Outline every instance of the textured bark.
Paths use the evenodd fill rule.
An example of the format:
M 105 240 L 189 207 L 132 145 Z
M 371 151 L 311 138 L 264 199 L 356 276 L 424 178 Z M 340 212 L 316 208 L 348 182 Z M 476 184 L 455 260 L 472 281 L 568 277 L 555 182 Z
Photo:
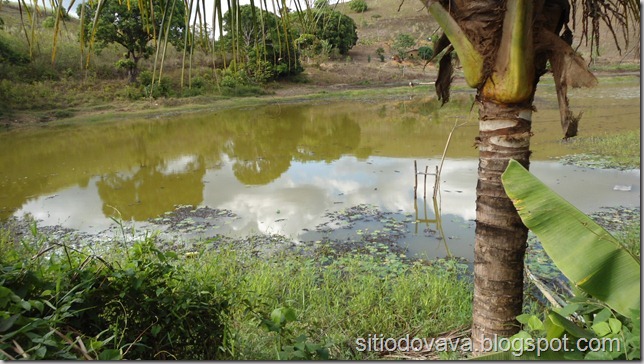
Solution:
M 499 105 L 489 101 L 482 101 L 479 113 L 479 161 L 476 208 L 476 237 L 475 244 L 473 321 L 472 334 L 474 353 L 489 350 L 492 338 L 508 337 L 518 332 L 519 327 L 515 319 L 521 312 L 523 300 L 523 264 L 526 245 L 527 231 L 502 185 L 501 176 L 510 159 L 515 159 L 527 168 L 529 167 L 531 124 L 531 105 Z

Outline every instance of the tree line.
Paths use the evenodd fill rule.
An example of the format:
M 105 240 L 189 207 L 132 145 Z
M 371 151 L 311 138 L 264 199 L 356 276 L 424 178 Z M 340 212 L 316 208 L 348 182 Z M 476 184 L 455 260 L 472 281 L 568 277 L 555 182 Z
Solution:
M 354 20 L 330 6 L 326 0 L 319 1 L 305 13 L 282 7 L 270 11 L 264 6 L 234 4 L 223 14 L 216 11 L 210 24 L 205 18 L 203 10 L 186 1 L 160 1 L 142 5 L 120 0 L 89 1 L 75 7 L 79 22 L 78 38 L 85 68 L 90 67 L 91 57 L 100 57 L 103 51 L 116 44 L 122 46 L 124 50 L 113 65 L 115 69 L 125 73 L 131 82 L 136 82 L 140 72 L 140 60 L 147 59 L 153 66 L 152 74 L 161 74 L 169 45 L 180 54 L 182 68 L 190 68 L 196 51 L 213 57 L 212 66 L 230 71 L 228 81 L 263 84 L 269 81 L 296 75 L 303 71 L 301 57 L 344 55 L 357 43 L 357 28 Z M 0 60 L 10 66 L 19 66 L 27 64 L 33 59 L 31 45 L 37 42 L 36 35 L 23 32 L 28 41 L 30 49 L 28 54 L 12 44 L 8 37 L 0 36 Z M 39 24 L 22 24 L 25 30 L 34 26 L 54 28 L 54 43 L 60 42 L 60 32 L 71 20 L 65 8 L 60 8 L 58 17 L 54 11 Z M 160 84 L 160 78 L 152 77 L 152 81 Z M 29 11 L 24 7 L 20 7 L 21 14 Z M 37 17 L 37 8 L 29 13 Z M 51 58 L 57 57 L 55 47 Z M 185 86 L 192 86 L 189 80 Z

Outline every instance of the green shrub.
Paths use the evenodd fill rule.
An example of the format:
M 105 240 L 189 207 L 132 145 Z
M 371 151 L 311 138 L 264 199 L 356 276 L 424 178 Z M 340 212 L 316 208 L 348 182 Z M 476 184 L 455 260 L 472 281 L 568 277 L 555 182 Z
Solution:
M 244 85 L 244 82 L 243 82 L 238 78 L 233 75 L 228 74 L 223 76 L 220 80 L 220 86 L 222 87 L 231 88 L 235 88 L 235 87 Z
M 315 0 L 314 7 L 316 9 L 325 9 L 329 7 L 329 3 L 328 0 Z
M 192 78 L 190 86 L 193 88 L 195 88 L 202 89 L 207 87 L 209 83 L 206 79 L 200 76 L 197 76 Z
M 173 96 L 175 87 L 173 85 L 172 81 L 169 77 L 163 76 L 155 86 L 152 90 L 152 96 L 155 98 L 162 97 L 166 97 Z
M 43 20 L 42 25 L 45 28 L 53 28 L 55 25 L 55 19 L 53 16 L 49 16 Z
M 7 270 L 12 270 L 16 266 L 3 266 L 5 270 L 0 287 L 0 331 L 2 339 L 0 343 L 0 359 L 8 359 L 13 360 L 18 358 L 31 360 L 48 359 L 79 359 L 83 357 L 82 353 L 76 352 L 78 339 L 73 341 L 62 332 L 65 319 L 73 315 L 74 311 L 70 309 L 72 305 L 80 300 L 79 294 L 80 290 L 73 289 L 65 294 L 61 294 L 56 297 L 50 294 L 51 290 L 36 292 L 32 292 L 46 284 L 31 271 L 24 274 L 8 274 Z M 89 351 L 86 355 L 91 358 Z M 29 285 L 26 287 L 20 285 Z
M 260 86 L 250 85 L 240 85 L 233 87 L 221 87 L 221 91 L 223 95 L 233 97 L 238 97 L 253 96 L 262 95 L 266 93 Z
M 405 59 L 410 48 L 415 44 L 416 40 L 409 34 L 402 33 L 397 35 L 392 46 L 393 49 L 400 58 L 401 60 Z
M 270 79 L 284 77 L 300 73 L 303 69 L 300 64 L 298 50 L 292 46 L 292 40 L 296 39 L 299 35 L 294 26 L 286 24 L 280 21 L 278 16 L 269 11 L 265 11 L 252 5 L 241 5 L 234 15 L 228 11 L 224 15 L 223 30 L 226 34 L 220 40 L 231 52 L 234 41 L 232 33 L 243 33 L 246 45 L 240 52 L 245 53 L 244 67 L 248 77 L 255 83 L 262 84 Z M 285 39 L 284 32 L 288 33 Z M 284 39 L 290 40 L 285 43 Z
M 385 52 L 383 48 L 381 47 L 380 47 L 376 50 L 376 54 L 382 63 L 385 59 L 384 52 Z
M 216 281 L 198 282 L 185 271 L 176 254 L 157 250 L 151 241 L 135 243 L 132 248 L 121 255 L 127 257 L 118 264 L 56 244 L 45 250 L 44 246 L 25 249 L 28 245 L 9 241 L 6 236 L 0 236 L 0 352 L 0 359 L 118 359 L 180 359 L 185 360 L 216 359 L 224 343 L 224 316 L 228 309 L 228 293 Z
M 367 4 L 365 0 L 350 0 L 349 5 L 350 9 L 356 12 L 360 13 L 365 12 L 368 8 Z
M 214 91 L 214 83 L 210 79 L 210 75 L 206 74 L 207 75 L 193 77 L 189 85 L 185 84 L 181 94 L 182 97 L 190 97 L 197 96 L 212 92 Z
M 150 85 L 152 82 L 153 77 L 152 72 L 148 71 L 149 70 L 145 70 L 140 72 L 137 78 L 139 84 L 140 84 L 144 86 Z
M 431 47 L 427 46 L 423 46 L 418 49 L 418 51 L 419 57 L 424 60 L 428 60 L 432 58 L 433 54 L 433 50 Z
M 270 62 L 266 61 L 261 61 L 257 60 L 259 61 L 250 62 L 246 65 L 245 69 L 248 77 L 248 81 L 259 85 L 264 84 L 275 77 L 278 73 L 288 73 L 288 64 L 278 64 L 274 65 Z M 286 67 L 286 70 L 283 69 Z
M 174 89 L 171 79 L 165 76 L 161 77 L 160 81 L 157 77 L 153 77 L 152 72 L 146 70 L 139 73 L 137 80 L 138 84 L 142 86 L 145 96 L 155 98 L 164 97 L 168 97 L 174 95 L 173 89 Z
M 346 55 L 351 48 L 356 45 L 358 39 L 356 23 L 352 18 L 338 11 L 330 10 L 318 10 L 316 16 L 317 28 L 315 35 L 318 39 L 327 41 L 340 55 Z
M 160 251 L 150 242 L 142 242 L 134 245 L 131 251 L 131 256 L 125 266 L 105 273 L 98 277 L 91 291 L 85 295 L 83 305 L 78 307 L 81 312 L 77 320 L 73 322 L 78 330 L 82 330 L 90 335 L 97 335 L 107 328 L 117 338 L 119 346 L 125 345 L 124 359 L 171 359 L 194 360 L 215 359 L 223 343 L 224 331 L 222 317 L 228 306 L 228 301 L 222 294 L 223 290 L 214 283 L 208 287 L 189 280 L 177 258 L 177 253 Z
M 128 99 L 134 101 L 141 99 L 145 96 L 145 92 L 142 86 L 138 85 L 134 85 L 130 84 L 131 85 L 126 85 L 124 89 L 123 90 L 123 96 Z
M 79 275 L 76 270 L 82 263 L 78 255 L 69 250 L 64 258 L 59 254 L 43 257 L 43 247 L 12 241 L 4 228 L 0 240 L 0 351 L 0 359 L 56 360 L 67 359 L 107 359 L 94 349 L 96 338 L 90 338 L 80 333 L 71 332 L 65 323 L 78 312 L 73 307 L 81 301 L 91 282 L 91 275 Z

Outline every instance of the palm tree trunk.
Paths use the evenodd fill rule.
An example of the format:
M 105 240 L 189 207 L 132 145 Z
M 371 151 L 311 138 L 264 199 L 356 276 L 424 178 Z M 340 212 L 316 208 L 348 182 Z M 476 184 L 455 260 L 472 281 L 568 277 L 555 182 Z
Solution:
M 477 139 L 479 151 L 479 161 L 476 208 L 475 271 L 472 337 L 474 354 L 490 350 L 491 340 L 502 337 L 508 337 L 519 331 L 519 325 L 507 325 L 508 321 L 516 323 L 515 317 L 522 312 L 523 294 L 523 267 L 527 236 L 527 231 L 502 185 L 501 177 L 510 159 L 515 159 L 528 169 L 529 164 L 531 127 L 531 116 L 532 110 L 530 105 L 509 105 L 499 104 L 489 101 L 482 101 L 479 113 L 479 135 Z

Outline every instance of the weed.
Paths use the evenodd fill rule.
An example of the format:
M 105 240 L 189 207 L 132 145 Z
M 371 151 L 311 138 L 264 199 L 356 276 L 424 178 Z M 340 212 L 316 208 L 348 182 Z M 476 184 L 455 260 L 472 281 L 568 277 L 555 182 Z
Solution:
M 197 284 L 184 274 L 175 253 L 158 251 L 150 241 L 136 242 L 128 254 L 115 254 L 130 258 L 108 262 L 104 259 L 58 244 L 44 244 L 41 239 L 32 244 L 23 243 L 16 246 L 7 233 L 2 233 L 2 252 L 12 252 L 2 256 L 0 278 L 0 358 L 53 359 L 112 359 L 116 358 L 147 359 L 157 358 L 210 359 L 216 358 L 223 343 L 224 330 L 223 319 L 227 306 L 226 292 L 214 282 Z
M 467 325 L 470 319 L 471 288 L 469 283 L 458 279 L 460 267 L 449 273 L 440 266 L 405 263 L 399 255 L 382 253 L 377 256 L 351 253 L 334 259 L 322 256 L 313 258 L 284 254 L 268 259 L 254 258 L 224 247 L 222 252 L 208 253 L 208 277 L 219 277 L 229 282 L 243 282 L 244 289 L 237 298 L 251 302 L 258 309 L 266 312 L 266 307 L 290 307 L 298 313 L 298 320 L 289 321 L 290 339 L 305 335 L 307 342 L 322 343 L 329 349 L 329 355 L 337 359 L 357 358 L 354 349 L 356 339 L 375 333 L 399 338 L 410 332 L 428 336 L 449 329 Z M 249 318 L 247 310 L 235 304 L 231 311 L 229 326 L 234 328 L 236 359 L 275 359 L 275 349 L 267 352 L 267 348 L 275 347 L 275 338 L 261 333 L 261 322 Z M 358 358 L 374 358 L 377 353 L 362 353 Z
M 562 158 L 564 163 L 568 163 L 585 166 L 598 166 L 604 168 L 632 169 L 640 167 L 640 131 L 636 130 L 623 133 L 598 137 L 576 138 L 570 142 L 573 148 L 583 150 L 585 154 L 579 154 Z
M 21 349 L 9 339 L 0 344 L 0 357 L 13 358 L 21 357 L 21 350 L 31 358 L 48 359 L 92 358 L 97 359 L 279 359 L 376 359 L 379 353 L 355 352 L 355 340 L 375 333 L 398 338 L 410 333 L 427 336 L 468 325 L 471 314 L 471 282 L 460 278 L 467 268 L 453 260 L 428 264 L 410 261 L 403 256 L 379 248 L 365 253 L 348 252 L 332 257 L 319 253 L 314 257 L 285 252 L 259 256 L 248 250 L 238 250 L 235 242 L 205 241 L 199 245 L 202 250 L 186 256 L 157 248 L 152 238 L 111 246 L 101 257 L 54 242 L 40 232 L 34 223 L 30 243 L 15 240 L 10 230 L 0 229 L 0 291 L 0 314 L 0 335 L 11 333 Z
M 264 315 L 258 314 L 260 321 L 260 326 L 268 331 L 277 333 L 275 346 L 276 358 L 279 360 L 307 360 L 316 359 L 329 360 L 329 351 L 325 346 L 309 342 L 306 335 L 303 334 L 295 337 L 292 330 L 289 329 L 288 324 L 297 321 L 296 311 L 289 307 L 278 307 L 271 312 L 270 317 Z
M 573 297 L 565 307 L 553 310 L 542 320 L 538 315 L 530 314 L 518 315 L 517 320 L 523 325 L 523 330 L 511 337 L 512 348 L 517 356 L 523 354 L 532 355 L 535 348 L 534 342 L 557 339 L 564 341 L 581 338 L 586 340 L 577 341 L 577 345 L 568 342 L 564 345 L 569 348 L 563 353 L 554 351 L 553 355 L 557 355 L 568 360 L 631 360 L 640 358 L 640 329 L 639 314 L 634 321 L 618 314 L 599 301 L 582 296 Z M 600 345 L 578 345 L 579 343 L 603 343 Z M 569 316 L 574 318 L 575 323 L 569 320 Z M 541 350 L 547 349 L 541 346 Z

